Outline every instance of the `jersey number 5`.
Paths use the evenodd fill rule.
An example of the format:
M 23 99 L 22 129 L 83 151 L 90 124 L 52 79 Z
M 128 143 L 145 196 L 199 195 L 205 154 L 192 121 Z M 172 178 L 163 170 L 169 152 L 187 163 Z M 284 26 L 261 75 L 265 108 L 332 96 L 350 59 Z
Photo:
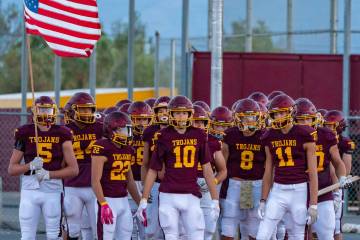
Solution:
M 174 168 L 181 168 L 183 167 L 190 168 L 194 167 L 195 161 L 195 154 L 196 150 L 195 146 L 190 145 L 188 146 L 184 146 L 182 149 L 182 146 L 179 146 L 175 147 L 173 151 L 176 157 L 176 161 L 174 165 Z
M 52 157 L 52 153 L 51 151 L 52 147 L 52 143 L 38 143 L 38 148 L 39 156 L 43 158 L 43 162 L 46 163 L 52 162 L 51 161 Z

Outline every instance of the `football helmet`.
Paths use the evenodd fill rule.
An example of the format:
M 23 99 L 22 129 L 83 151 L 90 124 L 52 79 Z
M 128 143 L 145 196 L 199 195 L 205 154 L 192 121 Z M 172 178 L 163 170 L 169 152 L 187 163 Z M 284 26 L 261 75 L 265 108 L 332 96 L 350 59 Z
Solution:
M 211 112 L 210 119 L 210 124 L 209 133 L 214 136 L 220 139 L 225 135 L 225 130 L 228 128 L 233 126 L 234 119 L 233 118 L 232 112 L 225 106 L 221 106 L 216 108 Z M 220 126 L 221 130 L 218 129 Z
M 158 98 L 157 98 L 154 104 L 153 109 L 155 116 L 154 120 L 153 118 L 153 123 L 167 125 L 169 120 L 168 111 L 167 106 L 168 108 L 168 103 L 171 101 L 170 97 L 166 96 L 162 96 Z M 163 109 L 160 114 L 159 108 L 160 109 Z
M 193 119 L 194 123 L 196 121 L 201 121 L 205 124 L 204 125 L 203 129 L 207 131 L 209 127 L 209 116 L 205 109 L 198 105 L 194 105 L 194 110 Z
M 119 110 L 118 107 L 116 107 L 112 106 L 114 107 L 109 107 L 105 109 L 104 109 L 102 113 L 106 115 L 112 112 L 118 111 Z
M 263 93 L 258 91 L 256 92 L 254 92 L 248 96 L 248 98 L 254 100 L 255 102 L 259 102 L 263 104 L 263 105 L 267 105 L 269 101 L 267 96 Z
M 57 107 L 55 103 L 50 97 L 46 96 L 39 96 L 35 101 L 35 103 L 32 109 L 33 115 L 33 121 L 40 125 L 47 126 L 52 125 L 56 123 L 57 111 Z
M 346 128 L 347 127 L 345 118 L 342 112 L 337 110 L 329 110 L 324 116 L 324 127 L 327 127 L 334 131 L 336 133 L 340 135 Z
M 294 119 L 296 124 L 300 124 L 299 121 L 300 120 L 306 120 L 310 119 L 309 126 L 314 127 L 318 127 L 316 126 L 317 122 L 317 111 L 315 106 L 309 99 L 305 98 L 300 98 L 295 101 L 294 114 Z
M 129 114 L 128 110 L 131 104 L 132 103 L 125 103 L 119 107 L 118 111 L 128 114 Z
M 134 133 L 141 134 L 143 134 L 143 130 L 148 126 L 150 125 L 153 117 L 153 112 L 150 106 L 146 103 L 142 101 L 137 101 L 130 104 L 128 111 L 132 122 L 132 124 Z M 144 122 L 139 123 L 142 120 L 147 120 L 146 123 Z
M 209 106 L 206 102 L 202 101 L 196 101 L 192 104 L 195 106 L 196 105 L 201 107 L 205 110 L 208 115 L 210 115 L 211 111 L 210 107 Z
M 128 103 L 132 103 L 132 101 L 128 99 L 124 99 L 120 100 L 114 105 L 119 108 L 124 104 Z
M 273 101 L 271 100 L 273 99 L 277 96 L 280 95 L 284 95 L 284 94 L 286 95 L 283 91 L 277 90 L 273 91 L 267 96 L 269 102 Z
M 269 117 L 270 123 L 272 128 L 276 129 L 280 129 L 284 128 L 293 123 L 293 114 L 295 102 L 292 98 L 285 94 L 281 94 L 272 99 L 269 105 Z M 282 116 L 277 116 L 277 115 L 281 115 Z
M 192 125 L 192 119 L 194 111 L 192 102 L 185 96 L 179 95 L 171 99 L 168 105 L 169 115 L 169 125 L 179 128 L 184 128 L 188 127 Z M 176 112 L 187 112 L 189 116 L 185 119 L 179 119 L 174 116 L 175 111 Z
M 236 107 L 238 103 L 241 99 L 236 100 L 234 103 L 233 103 L 231 107 L 231 111 L 234 112 Z
M 63 115 L 64 122 L 65 124 L 69 124 L 73 119 L 72 113 L 74 113 L 71 110 L 71 103 L 69 100 L 65 105 L 61 112 Z
M 132 137 L 132 130 L 131 121 L 128 115 L 122 112 L 117 111 L 113 112 L 112 112 L 105 116 L 103 126 L 103 136 L 109 139 L 113 142 L 120 145 L 126 145 L 131 141 Z
M 234 111 L 234 116 L 235 122 L 238 127 L 241 131 L 255 131 L 261 128 L 261 115 L 260 108 L 257 102 L 251 99 L 247 98 L 248 99 L 243 99 L 238 102 Z
M 268 118 L 268 110 L 266 106 L 267 105 L 261 104 L 263 103 L 258 102 L 258 105 L 260 109 L 260 128 L 263 129 L 267 127 L 269 125 L 267 124 Z
M 318 109 L 317 112 L 317 126 L 323 127 L 324 123 L 324 117 L 327 112 L 327 110 L 325 109 Z
M 152 109 L 155 103 L 156 99 L 156 98 L 149 98 L 144 101 L 144 102 L 148 104 Z
M 90 124 L 95 123 L 96 119 L 95 112 L 96 114 L 96 105 L 94 100 L 92 96 L 89 94 L 85 92 L 78 92 L 69 100 L 71 104 L 71 109 L 73 117 L 74 120 L 81 123 Z M 90 111 L 87 110 L 90 109 Z

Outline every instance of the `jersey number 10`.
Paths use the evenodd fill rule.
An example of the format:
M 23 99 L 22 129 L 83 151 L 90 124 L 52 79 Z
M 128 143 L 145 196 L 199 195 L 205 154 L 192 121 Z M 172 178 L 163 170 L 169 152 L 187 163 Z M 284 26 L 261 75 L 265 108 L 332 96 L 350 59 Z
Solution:
M 187 146 L 183 146 L 185 147 L 180 146 L 176 146 L 173 151 L 175 155 L 176 159 L 176 161 L 174 165 L 174 168 L 184 168 L 182 167 L 190 168 L 194 167 L 195 163 L 195 157 L 196 147 L 191 145 Z

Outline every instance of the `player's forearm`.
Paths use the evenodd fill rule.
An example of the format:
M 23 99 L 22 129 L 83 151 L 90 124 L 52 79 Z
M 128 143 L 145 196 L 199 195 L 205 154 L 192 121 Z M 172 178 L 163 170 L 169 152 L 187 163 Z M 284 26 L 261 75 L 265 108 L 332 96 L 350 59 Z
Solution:
M 92 182 L 92 188 L 94 193 L 96 197 L 98 202 L 101 203 L 102 203 L 106 201 L 103 193 L 102 187 L 100 181 L 94 180 Z
M 337 178 L 340 178 L 342 176 L 346 176 L 346 169 L 344 163 L 340 161 L 338 161 L 334 164 L 332 165 L 334 166 Z
M 352 165 L 352 156 L 349 154 L 343 154 L 343 161 L 345 165 L 346 169 L 346 175 L 349 175 L 351 171 Z
M 148 171 L 145 179 L 143 191 L 142 198 L 148 199 L 152 188 L 154 183 L 156 179 L 157 173 L 158 172 L 152 169 L 148 169 L 150 170 Z
M 310 205 L 317 205 L 318 196 L 317 198 L 318 190 L 318 179 L 316 170 L 314 171 L 309 172 L 309 178 L 310 196 Z
M 220 150 L 219 153 L 215 153 L 215 165 L 217 173 L 215 177 L 218 183 L 221 183 L 227 176 L 227 170 L 225 161 L 221 152 Z
M 77 163 L 76 165 L 68 166 L 62 169 L 54 171 L 50 171 L 49 173 L 50 175 L 50 179 L 61 179 L 74 177 L 78 175 L 79 173 L 79 169 Z
M 210 163 L 207 164 L 202 166 L 203 168 L 203 174 L 207 184 L 212 200 L 213 199 L 219 200 L 219 196 L 216 189 L 215 179 L 213 175 L 212 169 L 211 168 Z
M 270 174 L 264 174 L 263 178 L 262 187 L 262 192 L 261 199 L 267 200 L 271 187 L 272 183 L 271 182 L 271 176 L 268 175 Z
M 8 172 L 10 176 L 19 176 L 29 171 L 30 170 L 30 166 L 29 162 L 28 164 L 22 164 L 16 163 L 18 164 L 10 164 L 8 168 Z

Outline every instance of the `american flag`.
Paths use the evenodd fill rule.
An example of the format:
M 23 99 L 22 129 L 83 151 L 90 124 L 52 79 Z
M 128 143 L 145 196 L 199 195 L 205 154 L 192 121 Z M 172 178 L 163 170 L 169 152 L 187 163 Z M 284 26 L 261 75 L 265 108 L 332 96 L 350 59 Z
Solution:
M 89 57 L 96 43 L 101 35 L 101 27 L 98 13 L 98 9 L 96 0 L 24 0 L 24 8 L 25 24 L 27 33 L 42 36 L 52 50 L 58 55 L 64 57 Z

